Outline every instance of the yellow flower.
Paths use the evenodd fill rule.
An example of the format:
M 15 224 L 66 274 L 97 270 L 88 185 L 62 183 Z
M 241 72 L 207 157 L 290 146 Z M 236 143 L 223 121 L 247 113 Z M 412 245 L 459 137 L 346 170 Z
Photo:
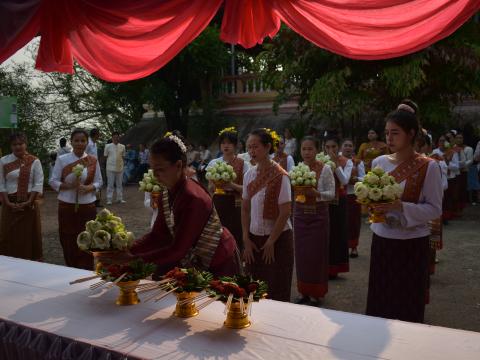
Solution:
M 225 128 L 219 132 L 219 136 L 226 132 L 230 132 L 235 133 L 237 132 L 236 128 L 232 126 L 233 127 L 229 127 Z
M 169 131 L 167 131 L 164 135 L 163 137 L 165 138 L 173 135 L 173 133 Z
M 268 128 L 264 128 L 267 133 L 269 133 L 272 139 L 272 145 L 274 152 L 277 149 L 280 142 L 280 136 L 273 130 Z

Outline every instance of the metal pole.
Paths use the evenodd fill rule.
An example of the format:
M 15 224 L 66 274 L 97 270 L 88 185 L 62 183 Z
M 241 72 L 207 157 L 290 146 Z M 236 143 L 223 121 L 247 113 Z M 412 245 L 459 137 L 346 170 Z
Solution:
M 235 76 L 235 45 L 233 44 L 231 44 L 231 75 L 234 76 Z

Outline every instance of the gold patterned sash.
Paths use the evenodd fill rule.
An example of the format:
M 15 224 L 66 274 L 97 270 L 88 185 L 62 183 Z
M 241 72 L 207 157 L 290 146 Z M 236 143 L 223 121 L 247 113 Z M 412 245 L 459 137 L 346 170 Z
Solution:
M 32 166 L 34 161 L 38 158 L 28 153 L 27 152 L 22 159 L 18 159 L 5 165 L 4 166 L 4 176 L 6 177 L 7 174 L 20 168 L 17 186 L 16 201 L 19 202 L 24 202 L 28 200 L 28 187 L 30 180 L 30 175 Z
M 432 160 L 419 154 L 415 154 L 413 158 L 402 163 L 395 168 L 390 174 L 390 175 L 394 177 L 397 183 L 400 183 L 406 181 L 403 194 L 401 200 L 406 202 L 417 203 L 421 192 L 428 167 L 428 163 Z

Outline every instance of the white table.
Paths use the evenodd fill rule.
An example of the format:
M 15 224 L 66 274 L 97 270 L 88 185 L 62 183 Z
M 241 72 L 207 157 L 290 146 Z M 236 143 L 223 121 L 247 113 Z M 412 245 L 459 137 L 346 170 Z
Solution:
M 480 360 L 480 333 L 382 319 L 355 314 L 266 300 L 254 305 L 251 328 L 238 331 L 223 328 L 223 304 L 215 303 L 204 309 L 197 317 L 184 320 L 172 317 L 175 299 L 171 297 L 158 303 L 147 302 L 132 306 L 119 307 L 113 304 L 119 290 L 114 289 L 99 297 L 88 289 L 89 283 L 68 285 L 69 281 L 91 274 L 86 271 L 48 264 L 33 262 L 0 256 L 0 318 L 25 326 L 141 358 L 164 359 L 217 359 L 221 358 L 246 359 L 411 359 Z

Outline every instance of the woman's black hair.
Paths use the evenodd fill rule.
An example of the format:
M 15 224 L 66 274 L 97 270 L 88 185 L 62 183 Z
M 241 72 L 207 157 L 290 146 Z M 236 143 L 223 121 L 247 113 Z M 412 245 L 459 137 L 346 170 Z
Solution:
M 406 105 L 410 107 L 414 110 L 415 114 L 417 114 L 419 109 L 418 105 L 413 101 L 409 99 L 404 99 L 400 102 L 400 106 L 402 104 Z
M 96 128 L 94 128 L 90 130 L 90 137 L 93 137 L 100 134 L 99 130 Z
M 9 137 L 9 142 L 10 144 L 14 142 L 15 141 L 19 141 L 23 143 L 27 144 L 27 137 L 25 133 L 23 132 L 13 132 Z
M 302 144 L 306 141 L 310 141 L 314 143 L 315 148 L 318 150 L 320 149 L 320 145 L 318 139 L 313 136 L 308 135 L 304 137 L 303 137 L 300 143 L 301 144 Z
M 421 132 L 421 128 L 418 120 L 415 114 L 409 111 L 404 110 L 400 109 L 401 110 L 396 110 L 388 114 L 386 118 L 386 122 L 391 122 L 402 128 L 403 131 L 408 134 L 413 130 L 414 131 L 414 135 L 412 139 L 412 144 L 415 144 L 417 138 Z
M 180 145 L 175 141 L 169 137 L 166 137 L 155 140 L 150 147 L 150 152 L 151 156 L 160 156 L 162 157 L 172 164 L 173 164 L 180 160 L 182 161 L 182 166 L 185 167 L 187 166 L 187 161 L 186 152 L 184 152 Z M 186 147 L 184 139 L 178 135 L 174 135 L 183 142 L 185 148 Z
M 235 132 L 231 131 L 223 131 L 219 136 L 219 144 L 221 144 L 226 140 L 236 146 L 238 143 L 238 136 L 236 130 Z
M 324 143 L 325 145 L 327 141 L 332 141 L 336 142 L 339 147 L 341 143 L 339 136 L 335 132 L 333 133 L 327 133 L 327 134 L 324 139 Z
M 274 144 L 273 143 L 273 139 L 269 132 L 264 128 L 258 128 L 250 132 L 249 136 L 255 136 L 259 137 L 261 143 L 266 147 L 269 143 L 271 145 L 270 149 L 269 154 L 271 154 L 275 152 Z
M 67 139 L 65 138 L 61 138 L 59 141 L 60 148 L 61 147 L 65 147 L 67 143 Z
M 89 136 L 88 131 L 82 128 L 77 128 L 73 130 L 70 137 L 70 141 L 72 141 L 75 135 L 79 134 L 83 134 L 86 138 L 88 141 Z

